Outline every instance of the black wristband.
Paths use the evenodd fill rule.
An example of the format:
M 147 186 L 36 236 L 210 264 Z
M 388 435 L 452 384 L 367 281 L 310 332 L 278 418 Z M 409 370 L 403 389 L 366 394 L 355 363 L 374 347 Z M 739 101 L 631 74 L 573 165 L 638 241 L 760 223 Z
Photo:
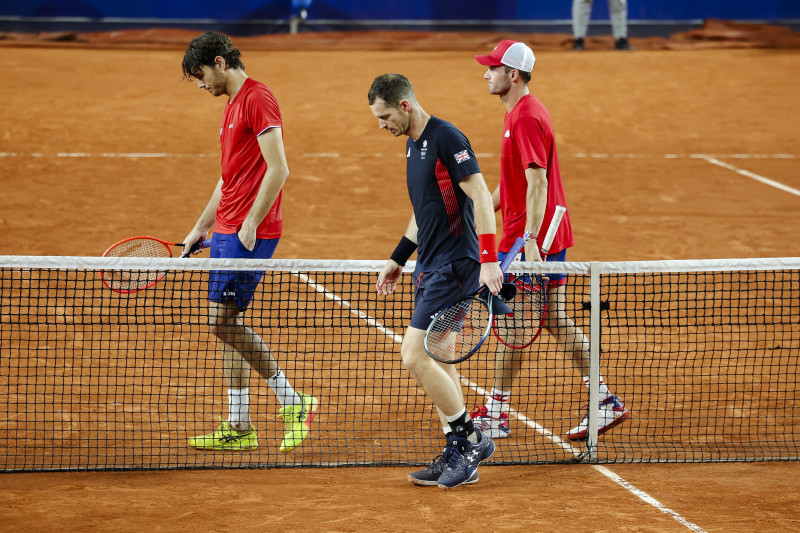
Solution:
M 417 248 L 417 244 L 410 240 L 404 235 L 391 255 L 390 259 L 402 266 L 404 266 L 407 261 L 415 251 Z

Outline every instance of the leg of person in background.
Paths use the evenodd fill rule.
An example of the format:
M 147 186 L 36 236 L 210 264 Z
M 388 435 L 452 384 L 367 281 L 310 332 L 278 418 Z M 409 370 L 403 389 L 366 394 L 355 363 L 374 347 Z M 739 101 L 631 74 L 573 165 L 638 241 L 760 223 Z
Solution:
M 554 336 L 559 347 L 567 354 L 571 354 L 574 367 L 579 370 L 585 385 L 589 387 L 590 345 L 587 337 L 568 315 L 566 309 L 566 287 L 564 283 L 551 285 L 548 289 L 548 304 L 547 317 L 544 329 Z M 618 397 L 613 396 L 601 375 L 599 388 L 600 408 L 598 424 L 598 432 L 602 433 L 624 421 L 630 414 Z M 588 434 L 588 409 L 581 422 L 567 433 L 569 440 L 585 440 Z
M 494 383 L 487 402 L 483 405 L 473 410 L 471 414 L 475 426 L 484 434 L 494 438 L 505 438 L 511 435 L 508 414 L 508 401 L 510 397 L 514 379 L 519 374 L 523 359 L 526 355 L 523 350 L 510 348 L 499 342 L 495 362 Z
M 585 39 L 591 14 L 592 6 L 592 0 L 573 0 L 572 9 L 573 45 L 573 50 L 579 51 L 585 49 Z
M 609 10 L 613 36 L 615 40 L 615 50 L 631 51 L 635 48 L 628 42 L 627 25 L 627 10 L 628 12 L 627 0 L 608 0 Z
M 495 363 L 494 383 L 486 404 L 475 408 L 471 413 L 474 425 L 485 435 L 495 438 L 503 438 L 511 435 L 508 414 L 508 403 L 511 396 L 514 379 L 519 375 L 523 360 L 526 355 L 524 351 L 510 348 L 498 342 L 498 351 Z M 590 345 L 587 337 L 568 315 L 566 309 L 566 278 L 561 275 L 551 275 L 551 283 L 548 289 L 548 310 L 543 329 L 553 336 L 560 349 L 571 356 L 574 367 L 579 371 L 585 385 L 589 386 Z M 612 395 L 601 375 L 600 380 L 600 414 L 598 429 L 601 434 L 617 425 L 629 417 L 629 413 L 618 397 Z M 584 440 L 588 433 L 588 410 L 581 422 L 566 434 L 572 440 Z M 530 349 L 535 349 L 535 342 Z

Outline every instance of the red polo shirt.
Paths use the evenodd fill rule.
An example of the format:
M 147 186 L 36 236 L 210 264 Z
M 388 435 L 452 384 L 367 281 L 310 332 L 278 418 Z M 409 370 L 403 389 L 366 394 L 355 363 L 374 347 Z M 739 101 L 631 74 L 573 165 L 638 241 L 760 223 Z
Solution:
M 224 112 L 220 131 L 222 180 L 222 195 L 216 214 L 215 232 L 226 234 L 238 233 L 256 197 L 268 167 L 258 143 L 258 136 L 271 128 L 283 126 L 278 104 L 272 92 L 263 84 L 248 77 L 233 100 L 228 102 Z M 260 239 L 279 238 L 282 231 L 282 191 L 257 229 L 256 237 Z
M 524 170 L 532 165 L 546 169 L 548 181 L 547 206 L 542 226 L 538 230 L 538 244 L 540 249 L 557 204 L 567 206 L 561 178 L 552 123 L 548 112 L 540 100 L 529 94 L 520 99 L 512 110 L 505 115 L 503 135 L 501 143 L 501 170 L 500 187 L 501 209 L 503 224 L 503 235 L 498 248 L 502 252 L 507 252 L 512 246 L 517 237 L 521 237 L 525 231 L 527 182 Z M 564 216 L 549 252 L 553 254 L 575 245 L 568 210 Z

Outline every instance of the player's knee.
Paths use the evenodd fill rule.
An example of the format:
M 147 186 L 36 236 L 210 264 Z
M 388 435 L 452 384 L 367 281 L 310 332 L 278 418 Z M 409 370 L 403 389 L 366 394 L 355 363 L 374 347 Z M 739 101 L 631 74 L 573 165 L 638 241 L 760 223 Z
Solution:
M 235 324 L 225 320 L 221 317 L 216 316 L 214 317 L 210 317 L 208 325 L 211 333 L 213 335 L 220 339 L 225 340 L 233 334 L 232 327 Z
M 220 324 L 213 321 L 210 321 L 208 325 L 210 330 L 211 334 L 218 338 L 223 339 L 225 335 L 224 329 Z
M 421 365 L 428 361 L 421 358 L 416 350 L 404 344 L 401 348 L 401 353 L 402 363 L 413 376 L 418 376 L 421 369 Z

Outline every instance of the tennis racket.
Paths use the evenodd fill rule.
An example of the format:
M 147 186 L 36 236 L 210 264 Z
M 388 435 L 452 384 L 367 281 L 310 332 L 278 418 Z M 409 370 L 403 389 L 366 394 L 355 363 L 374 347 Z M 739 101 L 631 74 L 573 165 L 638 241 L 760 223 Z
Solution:
M 496 316 L 492 326 L 493 332 L 498 341 L 507 346 L 514 349 L 522 349 L 531 345 L 539 336 L 547 312 L 547 297 L 548 283 L 545 278 L 539 275 L 534 274 L 515 277 L 511 280 L 514 284 L 516 289 L 515 296 L 505 303 L 512 309 L 512 314 Z M 566 209 L 561 205 L 557 206 L 542 245 L 542 255 L 545 260 Z
M 451 364 L 466 360 L 479 349 L 488 336 L 493 321 L 492 302 L 492 294 L 484 284 L 475 294 L 462 298 L 438 312 L 427 329 L 424 340 L 424 347 L 429 356 L 440 362 Z M 504 273 L 517 254 L 523 247 L 529 235 L 518 238 L 500 266 Z
M 113 244 L 101 255 L 105 257 L 167 258 L 173 256 L 172 247 L 184 247 L 183 243 L 170 242 L 147 236 L 136 236 L 124 239 Z M 105 286 L 115 292 L 122 293 L 134 293 L 151 287 L 166 276 L 166 271 L 146 270 L 101 270 L 100 275 Z M 189 254 L 210 246 L 211 239 L 196 242 L 189 250 Z

